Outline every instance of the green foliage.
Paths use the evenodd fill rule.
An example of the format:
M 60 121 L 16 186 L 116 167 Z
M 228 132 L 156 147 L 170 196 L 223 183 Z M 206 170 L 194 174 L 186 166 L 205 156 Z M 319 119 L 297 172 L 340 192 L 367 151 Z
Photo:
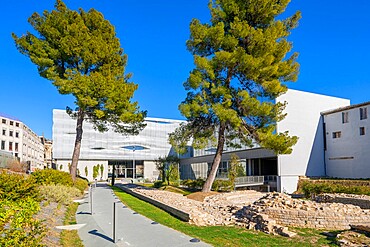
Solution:
M 85 169 L 85 174 L 87 178 L 88 176 L 88 167 L 86 165 L 84 171 Z
M 33 173 L 32 172 L 32 177 L 35 179 L 37 184 L 45 185 L 56 184 L 64 185 L 72 187 L 73 185 L 73 181 L 69 174 L 66 172 L 50 169 L 46 169 L 42 170 L 39 170 Z
M 4 171 L 0 172 L 0 200 L 18 201 L 28 198 L 38 199 L 39 193 L 37 187 L 36 180 L 32 177 L 28 177 L 24 175 L 16 174 L 9 174 Z
M 187 48 L 193 54 L 195 66 L 184 85 L 188 92 L 186 98 L 179 106 L 180 113 L 187 118 L 188 122 L 180 126 L 168 139 L 178 152 L 183 150 L 190 141 L 195 148 L 204 148 L 208 145 L 217 146 L 217 151 L 215 155 L 221 156 L 224 146 L 240 148 L 241 144 L 252 147 L 256 141 L 260 146 L 273 150 L 278 154 L 288 154 L 292 152 L 292 147 L 297 141 L 297 137 L 289 137 L 288 132 L 280 133 L 276 132 L 276 123 L 282 120 L 286 116 L 283 112 L 286 103 L 274 103 L 275 98 L 287 92 L 287 88 L 283 83 L 296 81 L 299 68 L 297 61 L 297 53 L 291 53 L 292 43 L 287 40 L 292 29 L 296 27 L 300 16 L 299 12 L 284 20 L 277 19 L 282 15 L 290 0 L 211 0 L 209 4 L 211 15 L 211 22 L 203 24 L 198 19 L 193 19 L 190 25 L 190 38 L 187 42 Z M 211 185 L 219 165 L 218 158 L 216 163 L 212 164 L 210 175 L 206 182 L 206 187 Z
M 127 61 L 127 56 L 123 52 L 113 26 L 109 21 L 105 20 L 103 15 L 95 9 L 91 9 L 87 12 L 82 9 L 78 11 L 71 10 L 60 0 L 56 0 L 54 11 L 44 11 L 41 15 L 35 12 L 28 20 L 37 34 L 28 32 L 20 37 L 13 33 L 12 35 L 19 52 L 27 56 L 36 65 L 41 76 L 51 81 L 61 94 L 71 94 L 75 97 L 76 112 L 67 106 L 67 113 L 77 119 L 76 143 L 72 160 L 71 173 L 73 180 L 75 179 L 80 146 L 82 135 L 82 124 L 85 118 L 99 131 L 107 131 L 109 125 L 118 133 L 137 134 L 145 125 L 143 121 L 147 113 L 139 111 L 138 102 L 131 102 L 134 93 L 138 86 L 129 80 L 132 74 L 125 74 L 125 68 Z
M 72 203 L 74 198 L 81 196 L 81 192 L 80 190 L 76 188 L 58 184 L 59 185 L 54 185 L 50 184 L 52 185 L 41 185 L 40 188 L 40 192 L 44 199 L 50 202 L 54 202 L 59 203 L 64 205 L 68 205 Z
M 75 182 L 74 183 L 74 187 L 76 188 L 83 193 L 88 186 L 88 182 L 84 179 L 80 178 L 76 178 Z
M 181 183 L 183 185 L 190 189 L 201 189 L 203 186 L 205 182 L 205 180 L 201 178 L 199 178 L 195 180 L 188 179 L 186 180 L 182 180 Z
M 167 183 L 169 186 L 170 184 L 174 185 L 178 184 L 179 178 L 180 180 L 179 167 L 179 158 L 175 156 L 169 155 L 170 156 L 160 157 L 156 160 L 155 161 L 156 167 L 160 172 L 162 181 Z
M 104 166 L 102 163 L 100 166 L 100 172 L 102 178 L 103 176 L 104 170 Z
M 60 238 L 60 242 L 61 246 L 66 247 L 82 247 L 84 246 L 80 238 L 79 237 L 77 230 L 63 230 L 61 233 Z M 65 225 L 76 224 L 76 217 L 75 217 L 78 207 L 78 203 L 73 203 L 68 205 L 65 215 L 64 223 Z
M 370 195 L 370 181 L 352 180 L 303 180 L 305 181 L 300 181 L 299 186 L 299 192 L 303 192 L 307 198 L 311 197 L 311 196 L 320 194 L 325 193 L 342 193 L 351 194 L 366 195 Z
M 93 179 L 96 179 L 99 173 L 100 164 L 99 166 L 99 164 L 95 166 L 93 166 Z
M 230 182 L 231 189 L 233 190 L 235 186 L 235 178 L 238 177 L 245 176 L 245 170 L 239 161 L 240 160 L 238 156 L 236 154 L 232 154 L 231 157 L 231 159 L 229 163 L 228 177 Z
M 212 190 L 215 191 L 232 191 L 234 188 L 234 184 L 229 180 L 217 179 L 213 182 L 212 186 Z
M 162 181 L 155 181 L 153 185 L 154 188 L 159 188 L 163 186 L 164 184 L 164 182 Z
M 9 247 L 17 246 L 24 247 L 30 247 L 43 246 L 41 243 L 45 230 L 40 221 L 33 218 L 33 215 L 39 211 L 39 204 L 40 203 L 29 197 L 24 199 L 15 201 L 7 200 L 0 200 L 0 246 Z
M 59 170 L 63 170 L 63 166 L 62 163 L 59 167 Z

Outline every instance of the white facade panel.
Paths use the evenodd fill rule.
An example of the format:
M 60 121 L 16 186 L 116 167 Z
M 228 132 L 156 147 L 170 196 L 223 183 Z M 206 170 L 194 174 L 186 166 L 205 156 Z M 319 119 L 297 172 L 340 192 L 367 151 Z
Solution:
M 345 99 L 288 89 L 287 93 L 277 98 L 277 102 L 288 102 L 284 111 L 287 115 L 284 120 L 277 124 L 277 131 L 282 132 L 289 131 L 289 135 L 300 137 L 297 143 L 293 148 L 293 152 L 288 155 L 279 155 L 278 160 L 278 175 L 282 177 L 289 176 L 289 185 L 293 180 L 297 180 L 299 176 L 325 176 L 324 161 L 324 150 L 323 125 L 320 113 L 324 111 L 344 106 L 348 106 L 351 102 L 347 99 Z M 294 191 L 290 189 L 286 189 L 289 194 Z M 282 188 L 285 186 L 282 183 Z
M 370 149 L 370 120 L 368 115 L 366 113 L 366 117 L 360 117 L 360 109 L 366 109 L 367 113 L 370 109 L 370 104 L 364 104 L 366 105 L 355 106 L 332 112 L 333 113 L 324 114 L 324 120 L 326 124 L 326 136 L 327 148 L 325 152 L 327 175 L 332 177 L 349 178 L 370 178 L 369 147 Z

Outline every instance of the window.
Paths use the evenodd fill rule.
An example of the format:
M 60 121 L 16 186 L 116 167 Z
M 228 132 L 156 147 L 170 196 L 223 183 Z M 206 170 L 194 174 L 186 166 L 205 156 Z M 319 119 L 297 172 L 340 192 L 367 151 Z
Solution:
M 9 151 L 13 151 L 13 143 L 11 142 L 9 142 Z
M 340 138 L 341 138 L 341 132 L 339 131 L 331 133 L 333 134 L 333 139 Z
M 13 137 L 11 136 L 13 136 L 13 131 L 11 129 L 9 132 L 9 136 Z
M 365 127 L 360 127 L 359 129 L 360 135 L 365 135 Z
M 2 135 L 4 135 L 5 137 L 6 133 L 6 129 L 3 129 L 2 131 Z
M 348 123 L 348 112 L 342 112 L 342 123 Z
M 19 123 L 17 121 L 15 125 L 17 126 L 15 127 L 19 127 Z
M 12 125 L 13 127 L 14 122 L 12 121 L 10 121 L 10 125 Z
M 6 124 L 6 119 L 2 119 L 2 123 L 5 124 Z
M 358 109 L 360 110 L 360 120 L 367 119 L 367 108 L 366 107 Z
M 15 135 L 16 138 L 19 138 L 19 132 L 16 132 Z
M 1 141 L 1 150 L 5 150 L 5 141 Z
M 18 143 L 15 143 L 15 151 L 18 152 L 18 145 L 19 147 Z

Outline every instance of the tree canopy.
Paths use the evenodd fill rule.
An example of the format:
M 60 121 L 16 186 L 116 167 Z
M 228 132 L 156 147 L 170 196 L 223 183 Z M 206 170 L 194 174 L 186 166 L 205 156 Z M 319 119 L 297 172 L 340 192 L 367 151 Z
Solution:
M 211 12 L 211 22 L 203 24 L 198 19 L 193 19 L 190 25 L 190 38 L 187 42 L 187 47 L 194 57 L 195 68 L 191 72 L 184 86 L 188 92 L 185 100 L 180 104 L 179 109 L 188 121 L 177 129 L 170 137 L 170 142 L 179 149 L 184 148 L 191 139 L 194 148 L 203 148 L 212 142 L 217 146 L 216 152 L 210 173 L 202 191 L 209 191 L 216 174 L 221 158 L 225 146 L 238 146 L 243 145 L 254 146 L 257 142 L 260 146 L 274 150 L 278 154 L 286 154 L 292 152 L 292 146 L 297 142 L 297 137 L 290 137 L 287 132 L 281 133 L 276 133 L 276 123 L 285 117 L 284 111 L 285 103 L 275 103 L 275 98 L 286 92 L 287 88 L 283 83 L 296 81 L 300 65 L 296 61 L 297 53 L 291 53 L 292 43 L 287 40 L 292 29 L 296 27 L 300 16 L 300 11 L 283 20 L 278 19 L 291 0 L 212 0 L 208 5 Z
M 126 134 L 136 134 L 145 126 L 143 122 L 146 112 L 139 110 L 138 103 L 131 101 L 134 93 L 138 86 L 130 81 L 131 73 L 125 74 L 125 68 L 127 61 L 127 55 L 123 53 L 119 40 L 116 36 L 114 26 L 97 10 L 91 9 L 87 12 L 81 9 L 78 11 L 70 10 L 61 0 L 57 0 L 53 11 L 44 11 L 42 15 L 35 13 L 27 20 L 38 34 L 28 32 L 20 37 L 12 33 L 17 49 L 26 56 L 37 66 L 39 74 L 53 83 L 61 94 L 72 94 L 75 98 L 75 107 L 67 106 L 67 113 L 77 119 L 77 132 L 75 146 L 72 159 L 71 176 L 75 178 L 82 136 L 82 126 L 84 119 L 92 123 L 95 128 L 100 131 L 105 131 L 112 127 L 116 132 Z

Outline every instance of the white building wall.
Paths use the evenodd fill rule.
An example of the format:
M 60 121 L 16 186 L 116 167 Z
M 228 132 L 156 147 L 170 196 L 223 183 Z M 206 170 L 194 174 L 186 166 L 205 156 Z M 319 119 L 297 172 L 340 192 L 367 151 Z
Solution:
M 369 147 L 370 149 L 370 121 L 369 117 L 370 103 L 358 106 L 353 106 L 349 108 L 332 112 L 328 114 L 324 113 L 324 120 L 326 124 L 326 135 L 327 149 L 325 153 L 326 155 L 326 161 L 327 175 L 331 177 L 348 178 L 370 178 Z M 360 119 L 360 108 L 367 108 L 367 118 L 363 119 Z M 342 113 L 348 113 L 348 123 L 343 123 L 342 118 Z M 360 127 L 365 127 L 365 135 L 360 135 Z M 340 132 L 340 138 L 334 138 L 333 132 Z
M 144 178 L 151 180 L 149 181 L 154 181 L 158 180 L 159 175 L 160 175 L 158 170 L 156 169 L 156 165 L 154 161 L 144 161 Z
M 100 160 L 80 160 L 77 167 L 79 171 L 81 177 L 87 178 L 90 181 L 94 181 L 93 176 L 93 167 L 99 164 L 99 165 L 103 165 L 104 169 L 103 172 L 103 176 L 101 176 L 101 172 L 99 167 L 98 177 L 97 175 L 96 179 L 98 180 L 102 179 L 103 180 L 107 180 L 108 178 L 108 161 Z M 57 170 L 59 170 L 70 173 L 69 172 L 69 164 L 71 164 L 71 160 L 58 160 L 57 163 Z M 88 169 L 88 174 L 86 177 L 85 168 L 86 166 Z
M 322 127 L 322 121 L 320 113 L 324 111 L 344 106 L 348 106 L 351 102 L 347 99 L 345 99 L 310 93 L 289 89 L 287 93 L 277 98 L 276 102 L 288 102 L 284 111 L 287 115 L 284 120 L 277 124 L 277 132 L 282 132 L 289 131 L 289 135 L 300 137 L 297 143 L 293 148 L 293 152 L 288 155 L 278 155 L 278 172 L 280 184 L 278 182 L 278 190 L 290 193 L 294 192 L 297 187 L 298 176 L 325 176 L 324 161 L 324 143 Z

